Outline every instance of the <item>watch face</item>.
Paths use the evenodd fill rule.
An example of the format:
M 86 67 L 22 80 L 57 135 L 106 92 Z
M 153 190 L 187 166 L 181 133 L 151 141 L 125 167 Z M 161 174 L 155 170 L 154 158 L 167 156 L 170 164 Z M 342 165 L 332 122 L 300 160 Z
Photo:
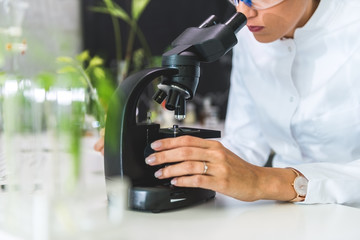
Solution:
M 294 188 L 298 195 L 301 196 L 306 196 L 307 192 L 308 181 L 305 177 L 299 176 L 295 178 L 294 184 Z

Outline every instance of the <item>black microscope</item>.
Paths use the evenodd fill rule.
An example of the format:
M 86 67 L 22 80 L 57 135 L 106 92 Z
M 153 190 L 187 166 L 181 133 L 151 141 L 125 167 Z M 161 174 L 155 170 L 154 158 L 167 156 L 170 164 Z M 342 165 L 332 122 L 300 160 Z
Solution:
M 198 188 L 184 188 L 176 187 L 170 184 L 170 179 L 162 180 L 154 178 L 154 172 L 164 166 L 148 166 L 145 162 L 145 158 L 153 152 L 149 146 L 152 142 L 158 139 L 188 135 L 204 138 L 220 138 L 220 131 L 180 127 L 166 128 L 160 128 L 160 124 L 147 122 L 137 124 L 136 117 L 137 104 L 141 94 L 146 87 L 157 78 L 161 77 L 161 82 L 158 86 L 158 90 L 153 98 L 159 105 L 165 100 L 165 108 L 175 112 L 175 119 L 182 120 L 186 115 L 186 101 L 191 100 L 196 91 L 200 75 L 200 62 L 211 62 L 217 60 L 231 49 L 237 42 L 236 33 L 246 24 L 247 18 L 241 13 L 235 13 L 225 24 L 217 23 L 216 16 L 211 16 L 198 27 L 192 27 L 187 29 L 171 43 L 172 49 L 162 55 L 162 67 L 144 69 L 130 76 L 123 81 L 116 90 L 108 109 L 105 131 L 105 176 L 107 182 L 118 177 L 125 177 L 130 180 L 131 184 L 129 191 L 128 207 L 135 210 L 158 212 L 188 206 L 209 200 L 215 196 L 215 192 L 210 190 Z

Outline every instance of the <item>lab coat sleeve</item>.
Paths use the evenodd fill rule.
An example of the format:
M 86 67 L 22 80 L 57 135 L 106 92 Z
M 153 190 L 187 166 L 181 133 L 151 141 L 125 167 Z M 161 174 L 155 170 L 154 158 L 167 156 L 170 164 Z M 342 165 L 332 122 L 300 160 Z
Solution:
M 225 136 L 221 141 L 223 145 L 246 161 L 259 166 L 264 166 L 270 153 L 270 148 L 266 142 L 261 131 L 257 121 L 257 114 L 251 98 L 243 84 L 241 78 L 241 72 L 236 69 L 244 61 L 241 56 L 239 49 L 234 48 L 233 57 L 233 69 L 231 75 L 231 86 L 229 96 L 227 112 L 225 123 Z
M 327 162 L 317 163 L 301 164 L 293 167 L 299 170 L 309 180 L 307 194 L 305 201 L 301 204 L 334 203 L 343 204 L 360 207 L 360 160 L 356 160 L 346 164 L 340 163 L 325 163 Z

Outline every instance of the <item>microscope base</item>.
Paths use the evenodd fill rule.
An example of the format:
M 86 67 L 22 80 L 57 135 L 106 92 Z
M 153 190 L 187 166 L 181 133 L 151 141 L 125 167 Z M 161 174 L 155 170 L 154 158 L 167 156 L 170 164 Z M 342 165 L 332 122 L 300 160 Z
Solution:
M 179 208 L 185 207 L 207 201 L 215 197 L 216 193 L 214 191 L 198 188 L 182 188 L 171 186 L 160 186 L 147 187 L 135 186 L 130 189 L 129 206 L 131 209 L 143 211 L 150 211 L 155 213 Z

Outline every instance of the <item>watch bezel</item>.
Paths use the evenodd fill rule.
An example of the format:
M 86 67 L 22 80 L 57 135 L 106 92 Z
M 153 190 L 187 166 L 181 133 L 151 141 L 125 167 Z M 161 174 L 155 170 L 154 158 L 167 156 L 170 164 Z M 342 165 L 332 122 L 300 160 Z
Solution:
M 305 197 L 307 193 L 307 189 L 308 181 L 305 177 L 301 176 L 297 176 L 294 180 L 294 189 L 296 192 L 298 196 Z
M 289 201 L 292 202 L 300 202 L 305 200 L 307 194 L 308 180 L 302 173 L 295 169 L 290 167 L 289 169 L 291 169 L 296 175 L 296 176 L 292 184 L 291 184 L 297 196 L 291 200 Z M 304 188 L 305 186 L 305 190 Z

